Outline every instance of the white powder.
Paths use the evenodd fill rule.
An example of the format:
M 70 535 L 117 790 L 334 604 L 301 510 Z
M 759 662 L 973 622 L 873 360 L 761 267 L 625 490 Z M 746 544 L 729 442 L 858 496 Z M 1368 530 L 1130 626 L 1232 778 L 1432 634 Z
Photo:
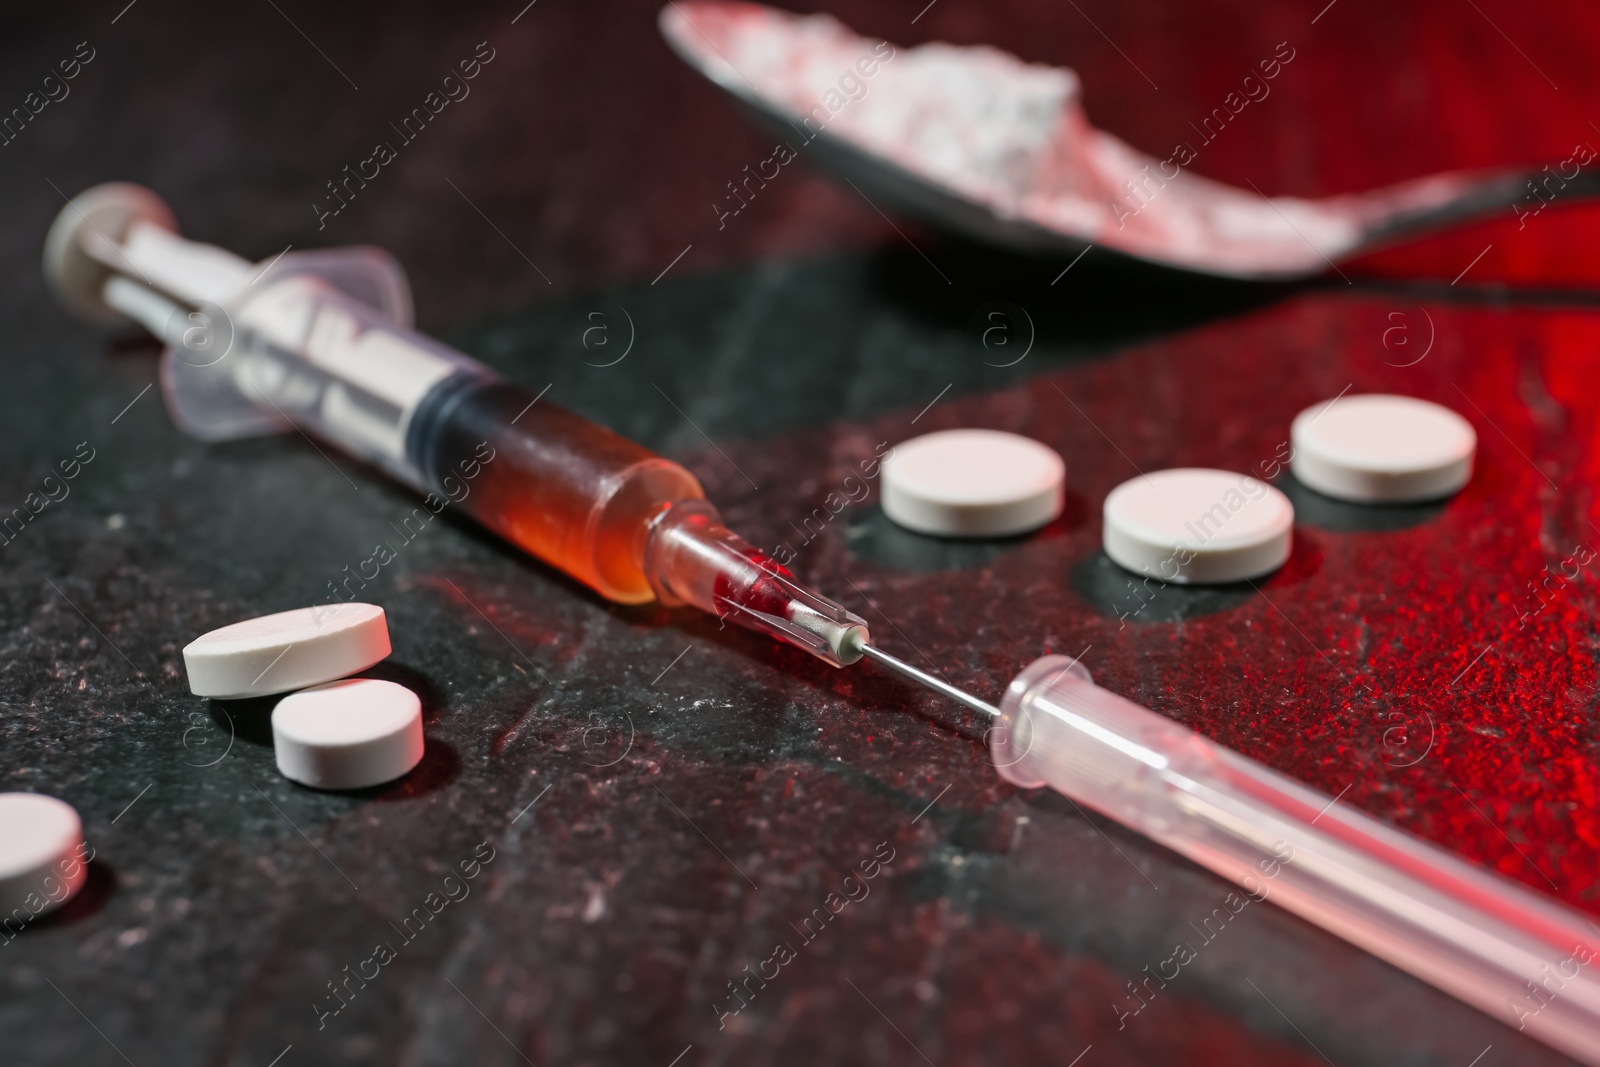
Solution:
M 971 196 L 1017 204 L 1031 187 L 1038 160 L 1047 150 L 1066 110 L 1076 106 L 1077 78 L 1071 71 L 1026 64 L 992 48 L 960 48 L 938 43 L 905 50 L 857 36 L 828 14 L 797 17 L 753 4 L 690 3 L 668 7 L 662 18 L 679 43 L 690 46 L 720 84 L 742 94 L 754 93 L 795 117 L 802 138 L 822 129 L 886 157 L 908 170 L 937 179 Z
M 820 130 L 1006 217 L 1157 260 L 1221 273 L 1319 270 L 1360 240 L 1356 223 L 1307 201 L 1265 197 L 1179 170 L 1141 152 L 1090 125 L 1081 107 L 1078 76 L 1069 69 L 1030 64 L 990 47 L 959 47 L 937 42 L 907 49 L 860 37 L 829 15 L 798 16 L 753 4 L 677 0 L 662 11 L 662 30 L 679 54 L 724 89 L 788 114 L 798 136 L 789 143 L 803 154 L 806 139 Z

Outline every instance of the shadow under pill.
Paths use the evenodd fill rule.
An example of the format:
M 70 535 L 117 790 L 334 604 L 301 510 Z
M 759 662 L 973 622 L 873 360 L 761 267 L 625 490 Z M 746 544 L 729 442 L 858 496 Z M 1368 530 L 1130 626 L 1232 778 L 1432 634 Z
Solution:
M 1085 507 L 1083 499 L 1068 493 L 1062 515 L 1039 530 L 1015 536 L 998 538 L 945 538 L 918 533 L 894 523 L 877 506 L 861 514 L 845 528 L 845 538 L 851 554 L 861 560 L 911 571 L 929 573 L 978 569 L 992 565 L 1005 555 L 1026 544 L 1061 537 L 1082 523 Z
M 402 801 L 436 793 L 452 783 L 461 773 L 463 762 L 457 750 L 448 743 L 432 737 L 426 738 L 423 757 L 417 765 L 399 779 L 362 789 L 330 791 L 343 796 L 389 802 Z
M 1295 510 L 1295 523 L 1337 533 L 1363 533 L 1392 532 L 1414 528 L 1431 522 L 1443 513 L 1448 499 L 1418 503 L 1366 504 L 1343 501 L 1321 494 L 1295 479 L 1292 473 L 1286 473 L 1272 483 L 1289 498 Z
M 59 908 L 28 923 L 22 930 L 47 930 L 71 925 L 94 916 L 103 910 L 106 904 L 116 891 L 118 884 L 114 871 L 104 860 L 92 859 L 86 866 L 86 879 L 78 893 Z
M 1257 595 L 1257 590 L 1246 582 L 1204 586 L 1172 584 L 1138 575 L 1121 567 L 1101 549 L 1072 568 L 1069 580 L 1071 588 L 1102 616 L 1121 619 L 1127 622 L 1164 623 L 1180 622 L 1236 609 Z
M 210 714 L 218 730 L 235 738 L 257 746 L 272 747 L 271 713 L 283 694 L 269 696 L 234 700 L 213 699 L 207 702 Z

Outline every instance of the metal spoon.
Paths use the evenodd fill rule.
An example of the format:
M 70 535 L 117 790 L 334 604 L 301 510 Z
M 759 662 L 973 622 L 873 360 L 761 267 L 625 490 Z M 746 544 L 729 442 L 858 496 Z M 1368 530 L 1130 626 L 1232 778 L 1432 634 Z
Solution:
M 754 81 L 728 59 L 732 33 L 761 33 L 768 48 L 797 56 L 805 46 L 800 17 L 756 5 L 695 0 L 671 3 L 661 12 L 661 31 L 680 57 L 750 110 L 802 157 L 848 183 L 878 211 L 900 214 L 982 242 L 1024 252 L 1075 258 L 1092 245 L 1170 268 L 1240 279 L 1285 280 L 1315 276 L 1363 253 L 1460 222 L 1502 214 L 1509 218 L 1539 210 L 1552 199 L 1572 200 L 1600 195 L 1600 168 L 1582 169 L 1596 158 L 1592 150 L 1544 170 L 1440 174 L 1364 193 L 1314 199 L 1275 197 L 1211 180 L 1144 154 L 1085 122 L 1066 121 L 1050 152 L 1083 159 L 1101 197 L 1036 188 L 1019 197 L 974 194 L 973 185 L 908 165 L 894 144 L 817 129 L 774 91 L 774 83 L 757 68 Z M 869 94 L 853 108 L 875 107 Z M 921 49 L 899 49 L 896 55 L 915 56 Z M 876 43 L 859 37 L 863 54 Z M 946 57 L 962 50 L 940 45 Z M 831 33 L 849 34 L 833 23 Z

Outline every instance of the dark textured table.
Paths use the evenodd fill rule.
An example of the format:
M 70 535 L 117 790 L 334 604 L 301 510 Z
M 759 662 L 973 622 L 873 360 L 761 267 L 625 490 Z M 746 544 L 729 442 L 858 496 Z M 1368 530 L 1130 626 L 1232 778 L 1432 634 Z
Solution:
M 866 665 L 843 673 L 697 615 L 611 605 L 447 513 L 404 547 L 364 594 L 389 612 L 395 656 L 375 671 L 423 694 L 429 744 L 424 764 L 397 785 L 348 796 L 305 791 L 275 774 L 263 706 L 214 704 L 188 695 L 179 649 L 200 632 L 240 618 L 320 601 L 416 504 L 375 472 L 292 436 L 210 447 L 180 436 L 161 409 L 151 342 L 75 323 L 45 295 L 36 268 L 44 231 L 66 195 L 111 178 L 148 183 L 175 204 L 186 233 L 263 260 L 290 246 L 378 243 L 411 270 L 422 325 L 565 404 L 689 464 L 736 527 L 870 619 L 885 646 L 988 695 L 1037 654 L 1083 652 L 1098 681 L 1347 802 L 1592 913 L 1600 913 L 1594 563 L 1546 582 L 1599 540 L 1600 328 L 1596 212 L 1563 203 L 1393 252 L 1292 290 L 1203 282 L 1086 259 L 1076 266 L 1004 256 L 887 222 L 853 193 L 797 166 L 719 232 L 711 203 L 769 141 L 665 51 L 649 4 L 361 5 L 115 1 L 68 13 L 37 8 L 0 15 L 0 107 L 19 105 L 63 59 L 92 54 L 73 81 L 0 147 L 0 260 L 5 267 L 0 513 L 19 505 L 60 461 L 92 455 L 60 498 L 0 547 L 0 782 L 74 803 L 96 856 L 84 895 L 0 947 L 0 1061 L 9 1064 L 891 1064 L 1556 1064 L 1562 1057 L 1267 903 L 1244 909 L 1148 1004 L 1128 990 L 1228 894 L 1223 881 L 1055 795 L 1001 785 L 971 717 Z M 1081 72 L 1094 121 L 1158 153 L 1285 39 L 1297 59 L 1194 168 L 1274 193 L 1333 194 L 1449 167 L 1559 160 L 1599 137 L 1592 56 L 1600 15 L 1579 5 L 1439 4 L 986 4 L 870 4 L 844 17 L 895 42 L 986 42 Z M 1462 411 L 1480 432 L 1480 469 L 1465 493 L 1441 506 L 1364 512 L 1289 489 L 1300 511 L 1294 558 L 1259 589 L 1164 590 L 1142 607 L 1099 549 L 1099 504 L 1137 468 L 1203 464 L 1255 471 L 1278 455 L 1295 412 L 1345 389 L 1418 394 Z M 956 425 L 1003 428 L 1046 440 L 1068 459 L 1067 513 L 1035 537 L 993 543 L 938 543 L 887 525 L 871 496 L 842 510 L 807 544 L 796 528 L 879 443 Z M 482 43 L 494 55 L 458 100 L 319 230 L 326 186 Z M 1015 366 L 980 339 L 994 309 L 1026 339 L 1020 307 L 1034 323 L 1031 352 Z M 874 875 L 827 925 L 805 921 L 863 865 Z M 739 1012 L 730 982 L 779 970 Z

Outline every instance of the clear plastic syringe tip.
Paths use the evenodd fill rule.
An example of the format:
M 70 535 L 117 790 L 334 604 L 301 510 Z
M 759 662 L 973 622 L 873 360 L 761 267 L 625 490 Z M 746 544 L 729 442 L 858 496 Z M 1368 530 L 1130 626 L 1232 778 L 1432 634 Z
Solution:
M 728 529 L 713 505 L 703 499 L 678 500 L 654 520 L 645 544 L 643 568 L 657 597 L 667 606 L 690 604 L 735 624 L 764 633 L 803 649 L 837 667 L 859 661 L 871 637 L 866 621 L 830 599 L 799 584 L 781 564 Z

